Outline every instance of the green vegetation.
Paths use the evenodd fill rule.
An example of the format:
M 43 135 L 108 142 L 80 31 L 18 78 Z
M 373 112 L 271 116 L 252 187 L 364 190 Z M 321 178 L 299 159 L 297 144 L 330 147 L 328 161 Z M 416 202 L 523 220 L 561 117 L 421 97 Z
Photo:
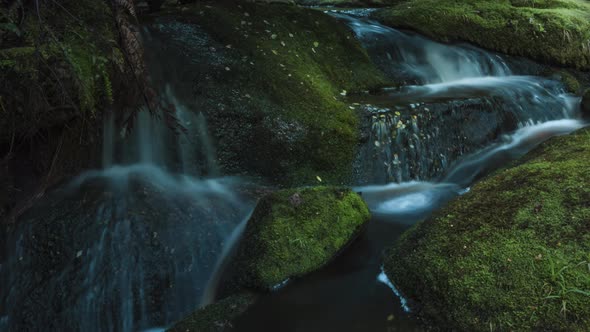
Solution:
M 207 306 L 195 312 L 172 327 L 167 331 L 174 332 L 219 332 L 231 330 L 233 320 L 246 311 L 248 307 L 252 305 L 256 299 L 256 295 L 249 293 L 241 293 L 222 300 L 213 304 Z
M 582 88 L 582 86 L 578 79 L 573 75 L 567 71 L 563 70 L 560 70 L 553 74 L 552 76 L 560 80 L 563 84 L 567 91 L 573 94 L 578 94 Z
M 294 6 L 247 4 L 237 5 L 233 2 L 215 2 L 193 5 L 180 12 L 176 9 L 170 9 L 169 14 L 177 20 L 201 26 L 220 43 L 239 55 L 240 62 L 226 68 L 227 78 L 243 98 L 240 103 L 246 107 L 257 109 L 253 118 L 266 119 L 270 122 L 288 124 L 288 129 L 270 128 L 272 134 L 285 129 L 286 141 L 295 142 L 276 146 L 278 138 L 258 138 L 261 148 L 274 151 L 259 168 L 272 168 L 266 172 L 283 184 L 296 185 L 317 183 L 316 176 L 320 176 L 325 183 L 340 184 L 349 182 L 359 134 L 357 113 L 346 103 L 344 95 L 374 89 L 388 84 L 385 79 L 372 63 L 364 50 L 347 27 L 333 18 L 321 12 Z
M 470 1 L 450 0 L 408 0 L 396 6 L 376 12 L 373 17 L 390 26 L 413 29 L 430 37 L 444 41 L 460 40 L 474 43 L 483 47 L 510 54 L 528 57 L 551 64 L 567 66 L 590 71 L 590 2 L 582 0 L 474 0 Z
M 358 235 L 370 218 L 370 214 L 367 206 L 359 195 L 349 189 L 324 187 L 315 187 L 304 189 L 290 189 L 273 193 L 261 199 L 247 225 L 236 259 L 236 281 L 239 286 L 260 289 L 270 289 L 289 278 L 301 276 L 318 269 L 326 264 Z
M 588 118 L 590 118 L 590 89 L 587 89 L 583 95 L 582 100 L 581 106 L 583 117 Z
M 419 224 L 405 234 L 400 241 L 387 255 L 385 262 L 386 273 L 407 297 L 417 300 L 421 306 L 420 314 L 438 325 L 466 331 L 521 331 L 540 330 L 563 331 L 584 331 L 590 326 L 590 204 L 590 130 L 585 129 L 569 136 L 557 137 L 544 144 L 526 156 L 514 166 L 496 173 L 474 186 L 471 191 L 453 202 L 430 219 Z
M 92 117 L 100 107 L 113 102 L 112 78 L 122 66 L 123 61 L 121 52 L 117 48 L 114 20 L 110 9 L 104 1 L 83 1 L 62 1 L 58 4 L 41 4 L 38 16 L 36 10 L 25 6 L 21 17 L 16 17 L 4 8 L 0 14 L 0 36 L 2 40 L 0 51 L 0 98 L 4 112 L 0 114 L 0 141 L 6 140 L 14 133 L 17 137 L 31 136 L 40 128 L 60 124 L 76 116 Z

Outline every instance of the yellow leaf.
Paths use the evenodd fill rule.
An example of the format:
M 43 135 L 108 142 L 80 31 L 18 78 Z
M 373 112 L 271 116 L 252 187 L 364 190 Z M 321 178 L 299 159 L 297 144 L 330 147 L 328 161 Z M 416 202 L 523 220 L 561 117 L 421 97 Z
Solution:
M 322 182 L 322 180 L 320 176 L 316 176 L 316 179 L 320 182 Z

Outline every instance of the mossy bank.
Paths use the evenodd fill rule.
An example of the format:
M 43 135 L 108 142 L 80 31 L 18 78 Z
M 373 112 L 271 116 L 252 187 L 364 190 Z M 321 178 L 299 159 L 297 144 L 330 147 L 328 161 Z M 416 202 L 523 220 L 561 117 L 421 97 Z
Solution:
M 123 55 L 118 46 L 118 36 L 112 11 L 106 2 L 88 0 L 76 1 L 68 0 L 57 2 L 29 2 L 13 1 L 0 6 L 0 186 L 4 189 L 0 196 L 0 220 L 8 211 L 18 212 L 20 204 L 32 196 L 43 192 L 44 188 L 57 182 L 60 178 L 73 175 L 83 169 L 99 165 L 101 123 L 102 111 L 113 103 L 116 98 L 117 85 L 123 77 L 124 65 Z
M 386 256 L 385 271 L 405 296 L 417 301 L 416 312 L 436 326 L 468 331 L 527 331 L 531 330 L 584 331 L 590 326 L 590 174 L 590 130 L 585 129 L 572 135 L 554 138 L 527 155 L 516 165 L 496 173 L 474 186 L 471 191 L 453 202 L 430 219 L 419 224 L 403 235 L 400 241 Z
M 406 0 L 391 8 L 381 10 L 373 14 L 373 17 L 390 26 L 412 29 L 438 40 L 447 41 L 467 41 L 483 47 L 513 55 L 523 56 L 551 64 L 573 67 L 584 70 L 590 70 L 590 2 L 581 0 L 483 0 L 469 1 L 447 0 Z
M 241 3 L 216 1 L 166 9 L 147 25 L 156 34 L 161 33 L 166 49 L 186 49 L 179 61 L 185 61 L 183 76 L 192 81 L 197 107 L 206 112 L 218 151 L 219 159 L 225 172 L 261 176 L 286 185 L 318 184 L 317 175 L 326 183 L 343 184 L 350 180 L 355 152 L 359 138 L 358 119 L 355 109 L 345 101 L 345 95 L 374 89 L 388 84 L 346 25 L 319 11 L 289 5 Z M 197 43 L 187 44 L 195 35 L 206 35 L 203 47 L 199 49 Z
M 358 236 L 371 217 L 367 206 L 360 196 L 349 189 L 328 187 L 315 187 L 304 189 L 289 189 L 273 193 L 261 199 L 248 222 L 234 262 L 234 282 L 241 287 L 268 290 L 289 279 L 299 277 L 318 269 L 330 261 Z

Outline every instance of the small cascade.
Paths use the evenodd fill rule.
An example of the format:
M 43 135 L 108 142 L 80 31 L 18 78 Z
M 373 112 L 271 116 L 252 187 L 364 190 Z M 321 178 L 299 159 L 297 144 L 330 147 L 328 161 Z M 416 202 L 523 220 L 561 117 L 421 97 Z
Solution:
M 363 110 L 363 144 L 358 156 L 355 171 L 357 184 L 368 184 L 415 181 L 427 181 L 439 177 L 461 156 L 481 149 L 493 142 L 504 133 L 508 133 L 528 124 L 575 117 L 579 112 L 580 99 L 568 94 L 560 82 L 533 76 L 513 75 L 525 68 L 535 67 L 524 60 L 520 62 L 467 45 L 443 45 L 417 35 L 396 30 L 366 19 L 339 14 L 333 14 L 348 23 L 374 59 L 393 81 L 411 84 L 398 88 L 385 89 L 376 95 L 352 96 L 351 100 Z
M 416 34 L 403 32 L 380 24 L 370 20 L 337 13 L 330 13 L 334 16 L 347 22 L 377 65 L 389 76 L 396 81 L 405 84 L 421 84 L 449 82 L 465 78 L 489 76 L 507 76 L 512 73 L 506 60 L 496 54 L 490 53 L 468 45 L 443 45 Z
M 503 136 L 501 140 L 479 151 L 470 154 L 460 159 L 448 169 L 438 182 L 421 182 L 415 181 L 400 183 L 391 183 L 383 185 L 358 186 L 355 190 L 362 193 L 372 212 L 378 215 L 387 215 L 397 222 L 401 220 L 407 220 L 412 223 L 427 216 L 440 206 L 449 200 L 468 191 L 471 184 L 478 179 L 522 156 L 543 142 L 552 137 L 571 133 L 588 125 L 584 121 L 569 119 L 564 119 L 535 124 L 529 124 L 507 135 Z
M 47 330 L 98 331 L 134 331 L 169 325 L 194 311 L 208 295 L 207 285 L 216 279 L 221 265 L 233 243 L 230 236 L 249 214 L 253 203 L 248 197 L 246 185 L 238 179 L 219 176 L 214 145 L 208 134 L 207 122 L 204 115 L 181 101 L 175 94 L 172 85 L 163 90 L 164 98 L 175 106 L 177 119 L 184 130 L 179 134 L 174 133 L 155 116 L 144 110 L 138 113 L 130 132 L 111 111 L 105 115 L 103 133 L 103 168 L 84 173 L 54 192 L 27 213 L 4 245 L 8 260 L 0 264 L 0 280 L 5 287 L 0 287 L 0 327 L 4 330 L 35 330 L 42 326 Z

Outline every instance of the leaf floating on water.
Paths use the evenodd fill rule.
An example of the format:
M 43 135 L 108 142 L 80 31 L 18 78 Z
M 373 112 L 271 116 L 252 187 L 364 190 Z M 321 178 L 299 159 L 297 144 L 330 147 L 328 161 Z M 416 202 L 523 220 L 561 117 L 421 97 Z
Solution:
M 322 180 L 320 176 L 316 176 L 317 181 L 322 182 Z
M 342 90 L 342 92 L 340 93 L 342 96 L 346 96 L 347 95 L 347 91 L 346 90 Z
M 289 37 L 292 38 L 294 38 L 294 35 L 291 33 L 289 33 Z
M 319 47 L 319 42 L 315 41 L 313 44 L 315 48 Z
M 272 50 L 272 52 L 274 55 L 278 55 L 278 52 L 276 50 Z
M 276 39 L 277 37 L 277 35 L 276 34 L 272 34 L 271 37 L 271 39 Z
M 397 116 L 401 116 L 401 113 L 398 111 L 396 111 L 395 114 Z
M 375 141 L 374 144 L 376 147 L 380 147 L 380 145 L 381 145 L 379 141 Z

